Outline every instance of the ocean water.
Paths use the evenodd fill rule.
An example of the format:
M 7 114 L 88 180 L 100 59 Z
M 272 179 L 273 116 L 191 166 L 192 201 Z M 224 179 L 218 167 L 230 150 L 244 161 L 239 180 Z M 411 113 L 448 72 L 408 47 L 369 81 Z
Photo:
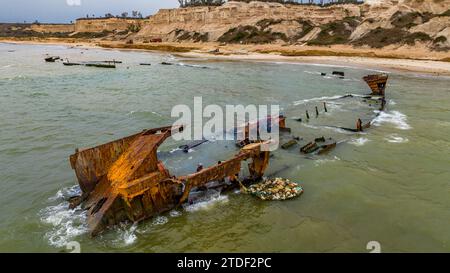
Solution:
M 450 252 L 450 78 L 391 72 L 387 93 L 387 108 L 382 114 L 376 111 L 377 106 L 356 98 L 335 99 L 346 94 L 367 94 L 369 90 L 361 77 L 374 71 L 357 68 L 302 64 L 251 62 L 222 62 L 199 59 L 185 59 L 162 53 L 85 49 L 78 47 L 0 44 L 0 252 L 62 252 L 70 241 L 80 242 L 82 252 L 273 252 L 368 252 L 366 246 L 369 241 L 379 241 L 383 252 Z M 193 105 L 193 96 L 202 96 L 204 104 L 280 105 L 294 134 L 306 142 L 320 136 L 331 137 L 339 142 L 338 148 L 323 156 L 303 156 L 296 147 L 288 151 L 275 151 L 267 174 L 299 182 L 305 189 L 304 195 L 297 199 L 284 202 L 263 202 L 236 191 L 224 194 L 210 192 L 204 199 L 137 224 L 122 224 L 93 239 L 87 234 L 86 215 L 81 209 L 69 210 L 66 198 L 79 193 L 76 179 L 67 159 L 76 148 L 90 147 L 138 132 L 145 128 L 170 125 L 175 119 L 170 116 L 172 107 L 179 104 Z M 232 145 L 217 142 L 203 145 L 185 154 L 176 149 L 181 143 L 170 141 L 160 148 L 160 157 L 173 174 L 192 173 L 199 162 L 208 165 L 227 158 L 238 152 Z M 66 67 L 59 63 L 44 63 L 45 54 L 56 55 L 76 61 L 113 59 L 123 61 L 115 70 L 81 67 Z M 357 134 L 343 131 L 333 126 L 355 127 L 357 117 L 367 121 L 374 119 L 370 130 Z M 345 80 L 329 76 L 321 77 L 320 72 L 330 73 L 334 70 L 346 71 Z M 172 66 L 159 65 L 162 60 L 179 64 Z M 312 117 L 307 123 L 304 119 L 306 109 Z M 327 101 L 328 113 L 324 113 L 322 104 Z M 282 143 L 293 136 L 282 134 Z M 320 116 L 315 117 L 315 106 L 319 106 Z M 138 66 L 142 61 L 153 66 Z

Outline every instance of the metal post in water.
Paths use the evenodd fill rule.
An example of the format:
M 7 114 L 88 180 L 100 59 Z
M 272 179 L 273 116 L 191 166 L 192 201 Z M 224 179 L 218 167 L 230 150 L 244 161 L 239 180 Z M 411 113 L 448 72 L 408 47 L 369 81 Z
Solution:
M 309 113 L 307 109 L 306 111 L 306 116 L 309 121 L 310 118 Z
M 357 124 L 357 130 L 358 132 L 362 132 L 363 131 L 362 124 L 362 120 L 360 119 L 358 119 Z
M 328 111 L 327 107 L 326 102 L 323 102 L 325 112 L 329 112 Z
M 319 111 L 317 106 L 315 107 L 316 113 L 316 117 L 320 116 L 319 115 Z

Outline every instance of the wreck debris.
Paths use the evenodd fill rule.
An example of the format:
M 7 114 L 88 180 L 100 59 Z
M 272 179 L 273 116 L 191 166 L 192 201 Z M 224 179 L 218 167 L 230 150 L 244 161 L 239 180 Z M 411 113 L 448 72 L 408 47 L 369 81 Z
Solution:
M 326 140 L 325 137 L 319 137 L 321 138 L 316 138 L 315 141 L 310 142 L 304 146 L 300 148 L 300 152 L 304 154 L 310 154 L 316 152 L 317 152 L 318 155 L 322 155 L 329 152 L 337 146 L 337 142 L 331 138 L 330 138 Z
M 63 65 L 68 66 L 79 66 L 83 64 L 81 63 L 76 63 L 70 62 L 67 58 L 65 62 L 63 62 Z
M 332 75 L 343 77 L 345 76 L 345 73 L 341 71 L 334 71 L 333 70 Z
M 83 201 L 83 197 L 81 196 L 74 196 L 70 197 L 68 201 L 69 203 L 69 209 L 74 209 L 80 205 Z
M 316 137 L 315 142 L 325 142 L 325 140 L 326 142 L 325 137 L 321 136 L 323 137 L 317 138 Z
M 326 126 L 329 127 L 336 128 L 351 132 L 356 132 L 354 133 L 362 132 L 366 129 L 370 128 L 372 122 L 370 121 L 364 124 L 362 123 L 361 119 L 358 119 L 356 122 L 356 129 L 344 127 L 336 126 Z
M 293 139 L 288 142 L 282 145 L 281 146 L 282 149 L 286 150 L 292 147 L 293 146 L 298 144 L 297 140 Z
M 305 154 L 309 154 L 314 152 L 318 150 L 320 148 L 317 144 L 316 142 L 311 142 L 300 148 L 301 153 Z
M 317 106 L 315 107 L 316 113 L 316 117 L 320 116 L 319 115 L 319 111 Z
M 381 102 L 380 111 L 384 111 L 386 104 L 386 100 L 384 96 L 381 100 Z
M 368 95 L 361 95 L 349 94 L 337 98 L 333 98 L 334 100 L 339 99 L 358 97 L 363 99 L 364 102 L 368 100 L 373 101 L 376 103 L 380 103 L 379 111 L 383 111 L 386 106 L 385 91 L 387 85 L 388 75 L 384 74 L 376 74 L 374 75 L 368 75 L 363 78 L 367 83 L 371 89 L 372 93 Z M 325 126 L 327 127 L 336 128 L 351 132 L 362 132 L 367 129 L 371 127 L 373 119 L 370 121 L 364 124 L 361 119 L 358 119 L 356 123 L 356 129 L 337 126 Z M 324 107 L 327 111 L 326 107 L 326 103 L 324 101 Z M 379 116 L 379 113 L 375 116 Z
M 325 101 L 324 103 L 323 101 L 324 111 L 327 112 L 328 112 L 327 106 Z
M 385 91 L 387 84 L 388 79 L 388 75 L 386 74 L 377 74 L 375 75 L 370 75 L 363 77 L 364 81 L 368 84 L 372 91 L 372 95 L 385 97 Z
M 116 68 L 116 63 L 122 63 L 114 60 L 110 61 L 104 61 L 100 62 L 96 61 L 88 62 L 82 62 L 78 63 L 70 62 L 67 58 L 65 62 L 63 62 L 63 65 L 68 66 L 84 66 L 88 67 L 107 68 Z
M 199 140 L 201 141 L 196 141 L 192 143 L 185 145 L 180 146 L 179 149 L 181 149 L 186 153 L 187 153 L 192 149 L 201 145 L 209 141 L 207 140 Z
M 96 61 L 94 62 L 105 63 L 109 63 L 120 64 L 124 63 L 122 61 L 118 61 L 113 59 L 111 62 L 111 60 L 101 61 Z
M 291 129 L 286 127 L 286 117 L 282 115 L 277 116 L 267 116 L 267 117 L 252 123 L 247 122 L 244 126 L 235 128 L 234 131 L 235 137 L 239 132 L 246 135 L 245 136 L 244 140 L 236 142 L 236 146 L 243 147 L 249 144 L 254 143 L 260 141 L 260 137 L 259 135 L 260 129 L 260 125 L 267 124 L 267 131 L 271 133 L 274 124 L 278 128 L 280 132 L 290 133 Z M 250 140 L 250 132 L 255 129 L 258 133 L 258 137 L 257 135 L 258 140 Z
M 52 63 L 56 61 L 62 59 L 58 56 L 49 56 L 51 57 L 46 57 L 45 60 L 47 62 L 52 62 Z
M 306 115 L 308 121 L 310 118 L 308 110 L 306 110 Z
M 115 63 L 86 63 L 85 66 L 88 67 L 107 68 L 116 68 L 116 67 Z
M 320 146 L 320 151 L 319 149 L 318 155 L 322 155 L 327 153 L 333 149 L 337 147 L 337 142 L 333 142 L 329 144 L 324 144 Z
M 183 130 L 182 126 L 152 129 L 102 145 L 90 149 L 80 150 L 70 157 L 70 163 L 76 174 L 83 193 L 82 197 L 73 197 L 73 206 L 83 202 L 83 206 L 88 212 L 88 226 L 92 236 L 97 235 L 107 227 L 126 221 L 137 222 L 172 209 L 185 202 L 193 188 L 202 186 L 211 181 L 221 181 L 228 177 L 230 181 L 237 181 L 237 176 L 241 170 L 241 162 L 251 159 L 249 166 L 250 179 L 258 179 L 262 177 L 268 165 L 270 153 L 261 150 L 261 146 L 269 142 L 254 143 L 243 147 L 235 157 L 208 168 L 202 168 L 199 172 L 181 177 L 173 177 L 157 157 L 157 148 L 170 136 Z
M 358 119 L 356 125 L 356 129 L 358 132 L 362 132 L 363 131 L 362 124 L 362 120 L 360 119 Z

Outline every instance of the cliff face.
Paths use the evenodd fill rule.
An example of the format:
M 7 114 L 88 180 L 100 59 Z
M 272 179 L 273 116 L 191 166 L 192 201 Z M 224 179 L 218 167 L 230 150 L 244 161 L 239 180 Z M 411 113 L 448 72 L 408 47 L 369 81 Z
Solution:
M 126 31 L 130 26 L 143 24 L 147 20 L 139 19 L 115 18 L 100 18 L 98 19 L 80 19 L 76 20 L 75 27 L 75 32 L 97 32 L 110 31 L 108 32 L 117 31 Z
M 139 32 L 131 37 L 137 41 L 144 41 L 154 38 L 160 38 L 164 41 L 172 42 L 177 41 L 188 41 L 193 42 L 206 41 L 234 43 L 295 43 L 316 45 L 351 44 L 362 46 L 382 47 L 394 44 L 405 44 L 424 43 L 431 48 L 444 50 L 450 48 L 450 11 L 450 0 L 374 0 L 362 5 L 336 5 L 327 7 L 292 5 L 284 5 L 276 3 L 254 2 L 247 3 L 237 2 L 229 2 L 219 7 L 199 7 L 161 10 L 149 19 Z
M 72 24 L 33 24 L 30 26 L 30 30 L 37 32 L 48 33 L 67 33 L 74 32 L 76 27 Z
M 229 2 L 224 5 L 217 7 L 199 7 L 161 10 L 149 19 L 149 23 L 144 26 L 142 30 L 138 33 L 137 38 L 152 37 L 161 37 L 168 41 L 174 41 L 177 37 L 173 34 L 177 31 L 183 31 L 201 33 L 208 33 L 208 41 L 216 41 L 225 33 L 229 30 L 238 26 L 255 25 L 260 21 L 265 20 L 282 20 L 279 26 L 274 27 L 285 32 L 301 30 L 301 26 L 295 22 L 299 19 L 306 19 L 317 25 L 328 23 L 335 20 L 341 20 L 346 17 L 355 17 L 360 16 L 360 8 L 354 5 L 343 5 L 325 8 L 320 8 L 315 6 L 284 5 L 276 3 L 250 2 L 251 3 L 233 2 Z
M 198 7 L 171 9 L 164 9 L 147 19 L 118 18 L 78 19 L 74 25 L 28 25 L 16 26 L 5 24 L 0 29 L 0 36 L 48 36 L 80 38 L 147 43 L 152 41 L 181 42 L 214 42 L 246 44 L 261 44 L 274 43 L 281 44 L 326 46 L 338 44 L 345 44 L 362 47 L 382 48 L 388 46 L 414 45 L 418 44 L 431 50 L 450 51 L 450 0 L 367 0 L 365 4 L 356 5 L 352 4 L 336 5 L 325 7 L 309 5 L 285 5 L 277 3 L 259 2 L 228 2 L 222 6 L 210 7 Z

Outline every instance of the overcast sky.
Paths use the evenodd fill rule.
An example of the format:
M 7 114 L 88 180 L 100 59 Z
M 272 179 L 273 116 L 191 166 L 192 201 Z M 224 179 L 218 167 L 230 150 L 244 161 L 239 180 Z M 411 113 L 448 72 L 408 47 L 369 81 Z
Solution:
M 86 16 L 87 14 L 99 16 L 108 13 L 115 15 L 120 14 L 125 11 L 131 13 L 132 10 L 140 11 L 145 16 L 153 14 L 160 8 L 172 8 L 178 6 L 178 0 L 0 0 L 0 22 L 32 22 L 36 20 L 40 22 L 53 22 L 58 23 L 65 22 L 67 23 L 77 18 Z

